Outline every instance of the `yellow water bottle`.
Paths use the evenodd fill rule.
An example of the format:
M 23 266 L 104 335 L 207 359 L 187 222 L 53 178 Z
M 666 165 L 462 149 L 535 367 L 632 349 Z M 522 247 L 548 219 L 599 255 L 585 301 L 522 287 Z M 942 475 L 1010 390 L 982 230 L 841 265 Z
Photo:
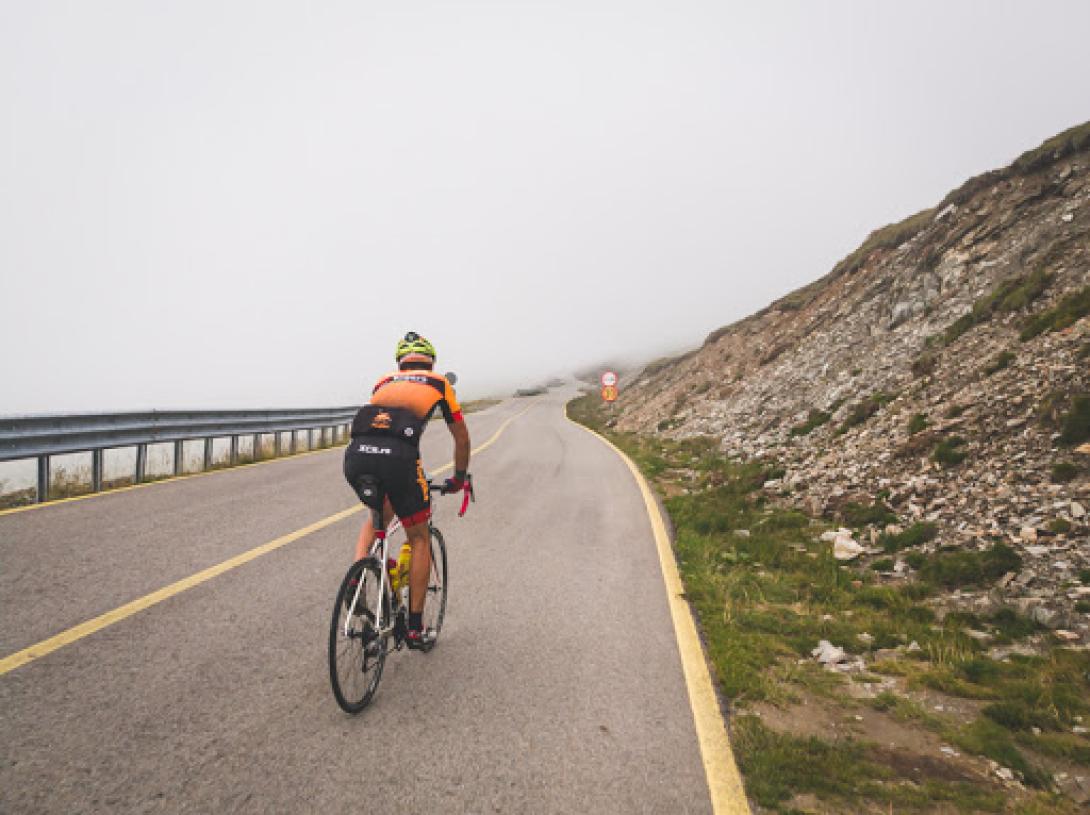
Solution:
M 394 589 L 396 591 L 402 587 L 408 585 L 412 550 L 410 543 L 407 540 L 402 546 L 398 557 L 397 574 L 397 583 Z

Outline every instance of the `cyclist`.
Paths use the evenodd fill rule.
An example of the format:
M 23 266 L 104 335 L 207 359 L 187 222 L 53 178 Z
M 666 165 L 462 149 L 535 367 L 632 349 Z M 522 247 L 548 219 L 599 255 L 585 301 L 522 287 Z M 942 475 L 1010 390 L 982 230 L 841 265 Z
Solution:
M 454 441 L 454 476 L 445 480 L 442 489 L 444 493 L 469 489 L 467 472 L 470 454 L 469 434 L 453 389 L 446 378 L 432 370 L 436 360 L 436 351 L 429 341 L 415 332 L 409 332 L 398 342 L 395 354 L 398 370 L 382 377 L 374 387 L 370 402 L 359 410 L 354 420 L 344 462 L 344 476 L 365 504 L 361 479 L 368 475 L 378 479 L 386 495 L 383 510 L 383 523 L 389 525 L 395 511 L 406 533 L 412 552 L 409 581 L 408 647 L 419 650 L 427 644 L 426 633 L 422 631 L 422 615 L 431 564 L 428 521 L 431 515 L 429 490 L 419 455 L 420 438 L 436 408 L 441 410 Z M 356 560 L 367 556 L 375 539 L 371 513 L 367 513 L 356 547 Z

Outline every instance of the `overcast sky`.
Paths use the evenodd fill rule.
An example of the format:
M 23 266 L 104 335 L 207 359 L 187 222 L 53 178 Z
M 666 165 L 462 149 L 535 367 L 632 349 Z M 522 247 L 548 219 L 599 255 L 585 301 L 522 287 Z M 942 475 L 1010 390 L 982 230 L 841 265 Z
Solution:
M 72 2 L 0 0 L 0 413 L 168 407 L 315 406 L 359 403 L 372 380 L 390 366 L 395 340 L 409 328 L 428 335 L 439 348 L 439 369 L 458 371 L 462 396 L 481 396 L 613 356 L 649 357 L 697 345 L 707 333 L 824 274 L 874 228 L 936 203 L 951 187 L 1090 117 L 1089 2 L 656 2 L 589 0 L 522 2 Z

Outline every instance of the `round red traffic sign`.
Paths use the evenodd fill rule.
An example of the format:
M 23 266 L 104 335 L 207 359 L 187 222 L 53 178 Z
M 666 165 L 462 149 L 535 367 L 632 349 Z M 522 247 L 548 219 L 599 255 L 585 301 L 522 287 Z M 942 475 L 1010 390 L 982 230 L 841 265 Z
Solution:
M 600 382 L 603 387 L 615 387 L 618 382 L 618 377 L 616 373 L 612 371 L 606 371 L 601 374 Z

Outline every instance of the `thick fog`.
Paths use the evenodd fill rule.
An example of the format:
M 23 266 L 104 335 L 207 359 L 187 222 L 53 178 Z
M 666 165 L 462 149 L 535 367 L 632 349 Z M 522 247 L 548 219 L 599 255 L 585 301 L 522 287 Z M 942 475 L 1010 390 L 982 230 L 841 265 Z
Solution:
M 605 359 L 652 357 L 698 344 L 708 332 L 825 273 L 874 228 L 931 205 L 968 176 L 1000 165 L 1064 128 L 1090 118 L 1089 4 L 1082 2 L 650 2 L 583 0 L 564 2 L 19 2 L 0 2 L 0 413 L 165 407 L 310 406 L 359 403 L 371 381 L 391 365 L 395 341 L 412 328 L 438 345 L 440 369 L 459 372 L 462 396 L 486 396 Z

